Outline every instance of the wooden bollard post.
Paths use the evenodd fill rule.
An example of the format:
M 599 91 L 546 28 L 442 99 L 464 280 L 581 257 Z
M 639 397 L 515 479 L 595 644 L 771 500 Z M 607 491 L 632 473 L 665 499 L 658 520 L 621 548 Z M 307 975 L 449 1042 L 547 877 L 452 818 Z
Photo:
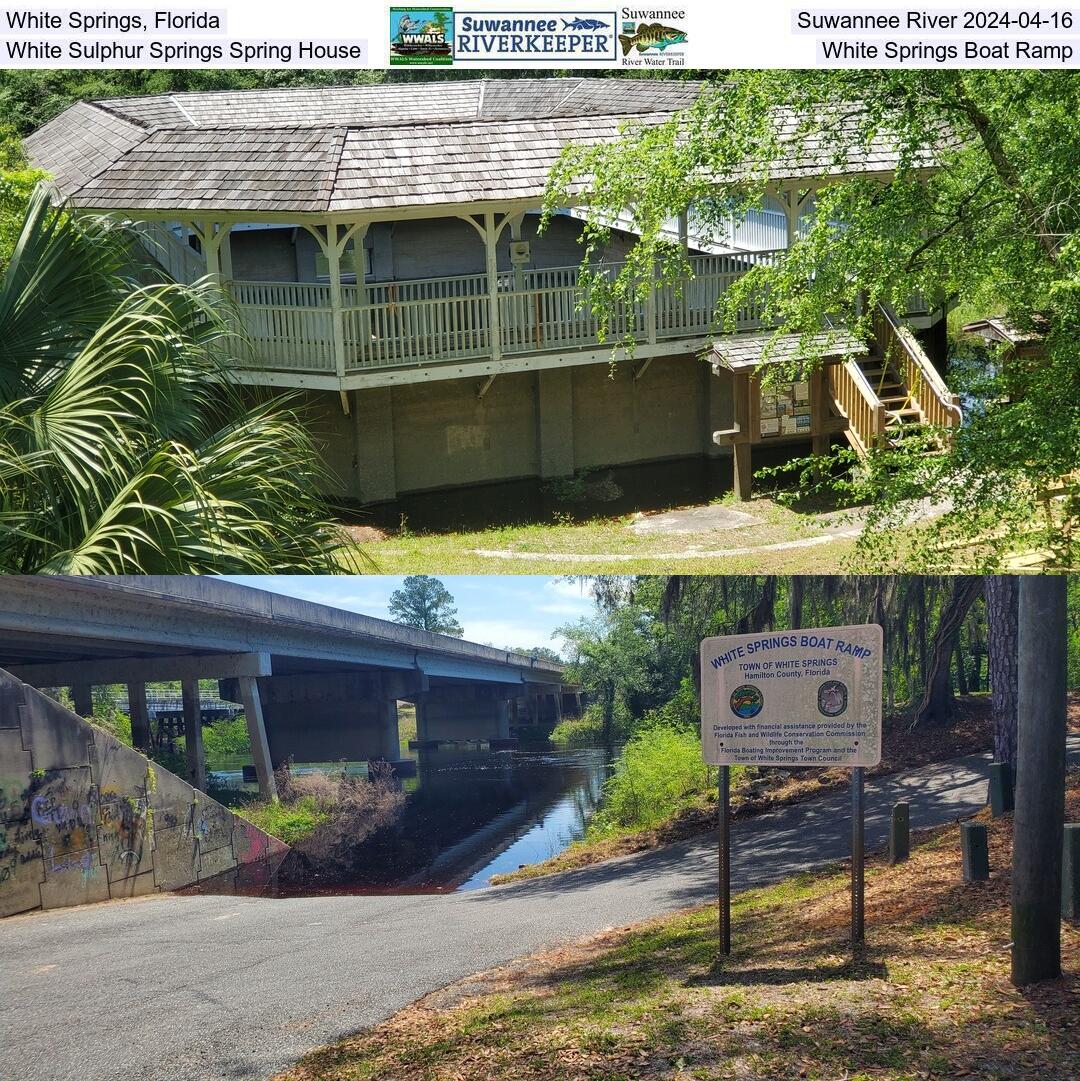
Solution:
M 989 877 L 989 867 L 987 827 L 983 823 L 965 822 L 960 824 L 963 872 L 964 880 L 968 882 L 977 881 L 986 881 Z
M 1066 823 L 1064 827 L 1063 878 L 1062 883 L 1062 917 L 1069 920 L 1080 920 L 1080 823 Z
M 989 801 L 992 815 L 995 819 L 1013 811 L 1014 807 L 1013 777 L 1012 768 L 1008 763 L 1000 762 L 992 762 L 990 766 L 989 779 Z
M 905 802 L 898 802 L 893 806 L 891 822 L 889 846 L 889 860 L 893 865 L 907 860 L 910 854 L 910 811 L 909 804 Z

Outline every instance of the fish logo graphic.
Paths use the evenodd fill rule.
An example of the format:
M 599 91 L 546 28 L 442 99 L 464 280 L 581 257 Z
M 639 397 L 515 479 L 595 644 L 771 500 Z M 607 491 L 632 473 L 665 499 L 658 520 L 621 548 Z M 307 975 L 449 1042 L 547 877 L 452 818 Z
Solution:
M 568 30 L 587 31 L 593 31 L 607 28 L 608 23 L 595 19 L 587 19 L 578 17 L 571 21 L 563 19 L 564 29 Z
M 662 52 L 669 47 L 685 43 L 688 37 L 684 31 L 658 23 L 639 23 L 636 32 L 632 35 L 624 34 L 619 36 L 623 57 L 628 56 L 632 49 L 636 48 L 639 53 L 643 53 L 650 49 L 655 49 Z
M 762 710 L 764 703 L 764 698 L 760 689 L 752 685 L 744 685 L 735 689 L 730 696 L 729 703 L 732 713 L 742 719 L 749 719 L 758 715 Z

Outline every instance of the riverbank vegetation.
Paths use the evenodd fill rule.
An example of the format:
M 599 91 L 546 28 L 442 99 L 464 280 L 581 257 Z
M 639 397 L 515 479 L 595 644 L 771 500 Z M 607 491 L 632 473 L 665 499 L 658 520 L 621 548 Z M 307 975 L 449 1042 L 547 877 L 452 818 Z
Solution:
M 989 830 L 990 881 L 964 884 L 956 824 L 917 834 L 910 861 L 896 866 L 871 858 L 866 875 L 867 946 L 853 959 L 849 940 L 849 873 L 840 867 L 795 877 L 733 897 L 733 953 L 717 959 L 716 905 L 601 934 L 464 980 L 429 996 L 362 1034 L 310 1054 L 276 1081 L 411 1081 L 463 1077 L 525 1081 L 688 1078 L 833 1079 L 896 1081 L 953 1077 L 994 1079 L 1080 1076 L 1076 1004 L 1080 989 L 1080 927 L 1062 923 L 1064 978 L 1021 991 L 1009 981 L 1011 822 L 982 813 Z M 1080 774 L 1069 776 L 1067 817 L 1080 817 Z
M 347 876 L 354 868 L 357 851 L 365 839 L 393 822 L 404 806 L 405 796 L 388 771 L 375 768 L 371 777 L 351 775 L 344 771 L 294 774 L 285 766 L 275 773 L 279 797 L 277 801 L 249 799 L 231 801 L 235 812 L 255 825 L 292 845 L 296 876 L 310 882 Z
M 597 600 L 598 616 L 565 630 L 571 657 L 570 679 L 581 686 L 589 702 L 582 721 L 566 721 L 554 734 L 572 744 L 589 738 L 630 740 L 616 760 L 599 808 L 582 839 L 553 858 L 496 878 L 502 881 L 553 873 L 685 838 L 716 826 L 715 775 L 701 765 L 698 649 L 702 638 L 713 635 L 874 621 L 885 628 L 883 753 L 881 764 L 869 773 L 877 776 L 990 749 L 1001 761 L 1014 762 L 1016 722 L 1016 579 L 995 577 L 666 577 L 597 577 L 586 579 Z M 844 769 L 751 769 L 737 771 L 732 781 L 735 814 L 750 814 L 848 784 Z M 1070 686 L 1080 688 L 1080 583 L 1069 584 Z M 1075 700 L 1071 721 L 1080 731 L 1080 701 Z

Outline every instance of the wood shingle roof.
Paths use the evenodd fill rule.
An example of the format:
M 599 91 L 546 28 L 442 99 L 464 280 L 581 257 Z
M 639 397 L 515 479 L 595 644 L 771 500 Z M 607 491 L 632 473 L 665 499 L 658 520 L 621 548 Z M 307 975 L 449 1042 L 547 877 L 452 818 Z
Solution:
M 31 162 L 50 173 L 61 195 L 75 206 L 98 210 L 302 214 L 358 211 L 388 215 L 406 209 L 540 198 L 562 148 L 569 143 L 611 142 L 627 122 L 657 123 L 692 104 L 704 85 L 696 82 L 589 78 L 531 78 L 371 84 L 357 86 L 202 92 L 110 99 L 73 105 L 25 140 Z M 791 178 L 840 171 L 829 146 L 811 147 L 803 158 L 774 163 L 773 176 Z M 896 164 L 895 152 L 886 146 L 867 149 L 857 171 L 886 171 Z

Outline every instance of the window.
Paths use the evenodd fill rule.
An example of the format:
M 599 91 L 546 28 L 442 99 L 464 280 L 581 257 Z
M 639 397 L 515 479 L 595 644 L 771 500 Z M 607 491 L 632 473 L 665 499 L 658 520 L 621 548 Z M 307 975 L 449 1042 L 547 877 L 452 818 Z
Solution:
M 357 254 L 354 243 L 351 238 L 347 243 L 340 260 L 340 270 L 342 283 L 355 283 L 357 279 Z M 315 276 L 317 281 L 329 281 L 329 261 L 327 255 L 320 250 L 315 254 Z M 362 247 L 363 273 L 366 278 L 371 275 L 371 253 L 367 247 Z

